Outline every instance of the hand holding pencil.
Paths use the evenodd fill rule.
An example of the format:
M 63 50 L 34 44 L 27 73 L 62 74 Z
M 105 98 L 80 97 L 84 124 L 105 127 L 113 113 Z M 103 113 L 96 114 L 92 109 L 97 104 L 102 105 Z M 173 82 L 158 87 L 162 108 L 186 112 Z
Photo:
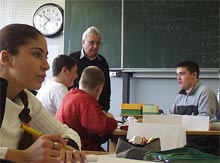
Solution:
M 73 160 L 76 162 L 86 162 L 86 157 L 84 153 L 77 150 L 69 146 L 67 148 L 66 143 L 66 141 L 58 134 L 43 134 L 40 132 L 24 124 L 20 126 L 23 130 L 37 137 L 39 137 L 38 138 L 35 143 L 26 150 L 26 152 L 28 152 L 27 156 L 32 158 L 31 161 L 32 162 L 36 162 L 34 161 L 40 162 L 69 162 L 67 161 L 72 162 Z M 42 151 L 47 151 L 46 154 L 50 156 L 48 157 L 49 156 L 42 157 L 38 157 L 44 153 L 46 153 Z M 37 160 L 40 158 L 42 158 L 42 160 Z M 69 157 L 64 157 L 67 156 Z
M 43 134 L 38 131 L 24 124 L 22 124 L 21 127 L 23 130 L 37 137 L 39 137 Z

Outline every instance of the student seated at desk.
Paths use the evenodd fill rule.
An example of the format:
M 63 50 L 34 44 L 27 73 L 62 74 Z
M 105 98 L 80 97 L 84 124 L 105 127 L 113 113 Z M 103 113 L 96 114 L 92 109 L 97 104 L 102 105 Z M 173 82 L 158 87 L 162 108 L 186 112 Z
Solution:
M 1 120 L 2 124 L 0 127 L 0 159 L 4 159 L 10 161 L 22 163 L 36 162 L 40 163 L 53 162 L 65 162 L 80 161 L 81 156 L 85 161 L 85 156 L 83 153 L 76 150 L 78 148 L 80 151 L 81 145 L 80 138 L 78 134 L 67 126 L 56 120 L 54 116 L 47 112 L 40 102 L 28 89 L 32 90 L 39 89 L 46 76 L 46 72 L 49 68 L 49 65 L 47 61 L 47 55 L 48 53 L 46 40 L 38 30 L 31 26 L 23 24 L 11 24 L 4 27 L 0 30 L 0 77 L 8 81 L 7 93 L 6 94 L 5 112 Z M 43 134 L 36 138 L 32 135 L 22 129 L 20 125 L 29 123 L 29 125 Z M 4 108 L 0 108 L 2 112 Z M 68 149 L 64 148 L 68 145 Z M 29 142 L 31 144 L 25 144 Z
M 215 93 L 208 87 L 202 84 L 199 80 L 199 74 L 200 72 L 198 64 L 193 61 L 183 61 L 177 65 L 177 80 L 181 88 L 181 90 L 177 96 L 172 108 L 170 109 L 170 113 L 172 114 L 189 115 L 198 115 L 209 116 L 211 120 L 216 119 L 216 115 L 220 108 Z
M 219 110 L 219 104 L 216 97 L 215 93 L 211 89 L 204 85 L 199 81 L 199 74 L 200 72 L 198 64 L 193 61 L 184 61 L 177 64 L 177 71 L 176 69 L 177 76 L 177 80 L 179 84 L 182 89 L 177 96 L 172 108 L 170 109 L 170 113 L 173 114 L 188 115 L 192 115 L 209 116 L 211 121 L 217 119 L 216 115 Z M 187 143 L 190 147 L 194 147 L 205 152 L 219 155 L 219 142 L 219 137 L 213 136 L 187 136 Z
M 52 68 L 53 79 L 49 79 L 44 82 L 42 86 L 39 90 L 36 96 L 42 103 L 45 108 L 51 113 L 54 115 L 59 107 L 63 97 L 68 93 L 68 87 L 72 86 L 73 85 L 73 81 L 78 77 L 77 72 L 77 61 L 71 57 L 66 55 L 59 55 L 53 59 Z
M 106 135 L 111 134 L 117 127 L 117 121 L 113 118 L 112 114 L 106 112 L 101 110 L 100 105 L 98 99 L 102 91 L 105 79 L 104 75 L 101 69 L 95 66 L 89 66 L 83 70 L 79 83 L 79 88 L 71 89 L 66 96 L 62 99 L 61 105 L 56 114 L 56 118 L 65 124 L 77 131 L 80 136 L 83 150 L 98 151 L 102 151 L 104 150 L 101 146 L 102 141 L 99 140 Z

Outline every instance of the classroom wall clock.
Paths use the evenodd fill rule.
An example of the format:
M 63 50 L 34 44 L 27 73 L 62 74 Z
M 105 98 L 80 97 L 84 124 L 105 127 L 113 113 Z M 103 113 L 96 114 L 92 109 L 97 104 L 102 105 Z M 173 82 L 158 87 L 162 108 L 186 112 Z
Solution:
M 44 36 L 48 37 L 52 37 L 56 36 L 62 32 L 63 30 L 64 16 L 64 12 L 62 8 L 59 5 L 51 3 L 47 3 L 39 7 L 35 12 L 33 16 L 33 23 L 34 27 L 40 31 Z

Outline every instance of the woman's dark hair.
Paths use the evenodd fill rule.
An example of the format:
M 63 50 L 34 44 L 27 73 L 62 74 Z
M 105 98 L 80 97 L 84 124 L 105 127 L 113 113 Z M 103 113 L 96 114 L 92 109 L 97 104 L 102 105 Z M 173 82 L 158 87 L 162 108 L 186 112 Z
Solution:
M 24 24 L 11 24 L 4 27 L 0 30 L 0 51 L 2 50 L 6 50 L 12 54 L 14 54 L 14 55 L 18 53 L 18 48 L 23 45 L 27 44 L 30 39 L 36 39 L 40 36 L 38 35 L 42 35 L 37 29 L 32 26 Z

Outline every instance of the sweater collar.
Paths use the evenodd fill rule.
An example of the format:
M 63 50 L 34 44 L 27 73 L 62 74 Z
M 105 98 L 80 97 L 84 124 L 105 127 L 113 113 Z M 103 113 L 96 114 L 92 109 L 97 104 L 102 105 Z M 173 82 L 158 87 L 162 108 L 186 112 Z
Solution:
M 191 91 L 192 92 L 187 93 L 185 89 L 181 89 L 179 93 L 179 94 L 188 95 L 192 95 L 195 91 L 195 90 L 202 84 L 198 81 L 194 87 Z
M 100 58 L 98 54 L 94 57 L 90 59 L 86 57 L 85 53 L 83 49 L 83 47 L 81 50 L 80 59 L 83 59 L 85 57 L 89 60 L 91 61 L 96 59 L 97 57 L 100 61 Z

